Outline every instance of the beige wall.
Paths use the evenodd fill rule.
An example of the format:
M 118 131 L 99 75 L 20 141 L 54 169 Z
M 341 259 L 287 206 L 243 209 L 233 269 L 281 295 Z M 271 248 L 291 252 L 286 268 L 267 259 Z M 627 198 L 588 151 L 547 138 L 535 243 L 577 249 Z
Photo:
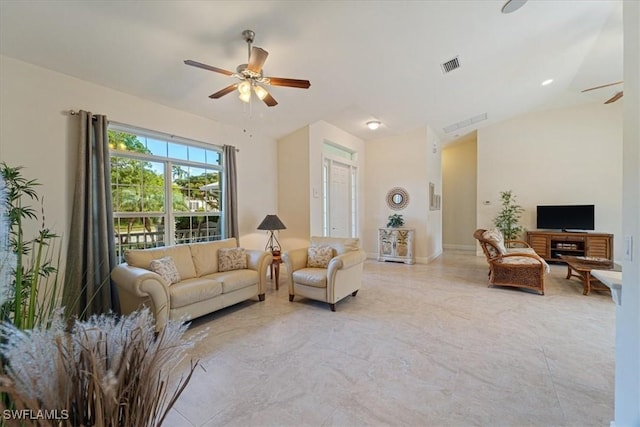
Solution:
M 283 138 L 278 140 L 278 205 L 277 214 L 287 228 L 279 233 L 279 240 L 284 251 L 306 246 L 309 240 L 310 220 L 310 214 L 309 151 L 309 127 L 304 127 Z
M 377 257 L 377 240 L 378 228 L 386 226 L 390 214 L 397 213 L 402 214 L 405 220 L 405 227 L 416 228 L 416 244 L 415 250 L 417 262 L 426 263 L 438 256 L 442 251 L 441 228 L 441 211 L 429 211 L 429 182 L 436 183 L 436 193 L 441 194 L 440 142 L 430 128 L 420 128 L 403 135 L 368 141 L 366 145 L 366 172 L 365 176 L 367 189 L 365 202 L 366 216 L 363 233 L 363 246 L 370 257 Z M 401 187 L 407 190 L 410 199 L 408 206 L 400 211 L 393 211 L 386 205 L 386 194 L 392 187 Z
M 443 197 L 443 248 L 450 249 L 476 250 L 476 242 L 472 235 L 476 228 L 477 171 L 477 133 L 473 132 L 468 135 L 444 147 L 442 153 Z
M 240 243 L 247 248 L 264 248 L 265 238 L 256 228 L 265 215 L 276 211 L 276 141 L 256 134 L 250 140 L 241 129 L 228 126 L 212 120 L 177 110 L 104 87 L 18 61 L 0 55 L 0 160 L 12 166 L 25 166 L 24 175 L 43 183 L 38 192 L 44 196 L 47 224 L 52 230 L 64 236 L 68 235 L 69 212 L 72 200 L 73 158 L 77 144 L 77 116 L 70 116 L 67 111 L 81 109 L 105 115 L 111 120 L 151 130 L 219 145 L 229 144 L 241 149 L 237 156 L 238 178 Z
M 281 242 L 284 250 L 307 246 L 310 236 L 321 236 L 323 232 L 322 186 L 323 145 L 327 142 L 341 146 L 356 153 L 358 172 L 357 180 L 359 185 L 358 204 L 359 208 L 358 229 L 360 236 L 365 215 L 364 207 L 365 193 L 364 171 L 365 167 L 365 146 L 362 140 L 324 121 L 319 121 L 296 131 L 289 135 L 278 140 L 278 155 L 279 161 L 278 182 L 279 188 L 278 209 L 287 229 L 281 232 Z M 291 221 L 291 228 L 287 221 Z
M 584 106 L 530 113 L 483 129 L 478 130 L 478 153 L 477 226 L 482 228 L 493 227 L 492 221 L 500 209 L 499 192 L 506 190 L 513 190 L 520 205 L 525 209 L 521 223 L 526 229 L 536 229 L 536 206 L 544 204 L 596 204 L 595 228 L 598 232 L 614 233 L 614 257 L 619 260 L 622 246 L 621 225 L 622 197 L 622 103 L 606 105 L 595 103 Z

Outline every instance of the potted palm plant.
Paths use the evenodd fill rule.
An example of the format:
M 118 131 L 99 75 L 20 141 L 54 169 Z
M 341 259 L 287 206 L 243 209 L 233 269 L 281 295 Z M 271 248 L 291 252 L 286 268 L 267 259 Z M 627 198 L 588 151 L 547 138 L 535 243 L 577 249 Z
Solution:
M 493 220 L 494 224 L 502 233 L 505 241 L 517 239 L 524 230 L 524 227 L 519 225 L 519 221 L 524 210 L 521 206 L 516 203 L 516 197 L 511 190 L 500 192 L 500 194 L 502 207 L 500 212 Z

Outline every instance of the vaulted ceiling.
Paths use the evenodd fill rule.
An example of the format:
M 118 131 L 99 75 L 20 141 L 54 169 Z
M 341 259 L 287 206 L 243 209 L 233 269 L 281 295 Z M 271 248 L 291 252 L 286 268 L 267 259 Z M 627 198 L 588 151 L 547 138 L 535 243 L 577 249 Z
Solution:
M 528 112 L 592 102 L 605 102 L 623 85 L 581 93 L 585 88 L 622 80 L 622 1 L 530 0 L 520 9 L 507 15 L 500 12 L 505 1 L 154 1 L 1 1 L 0 6 L 0 54 L 30 63 L 198 115 L 278 138 L 312 122 L 324 120 L 366 140 L 398 134 L 429 124 L 446 143 L 482 127 Z M 270 108 L 255 99 L 250 105 L 241 102 L 234 93 L 214 101 L 207 96 L 234 82 L 232 77 L 184 65 L 186 58 L 234 71 L 237 65 L 247 62 L 247 46 L 240 34 L 247 28 L 256 31 L 255 44 L 270 52 L 264 67 L 265 75 L 311 80 L 308 90 L 269 86 L 269 90 L 280 104 Z M 445 74 L 440 64 L 457 56 L 460 68 Z M 366 120 L 379 119 L 384 125 L 374 133 L 365 127 Z M 469 124 L 465 120 L 486 114 L 488 119 Z M 443 129 L 462 122 L 457 129 L 447 132 Z M 541 82 L 553 78 L 552 83 L 542 87 Z

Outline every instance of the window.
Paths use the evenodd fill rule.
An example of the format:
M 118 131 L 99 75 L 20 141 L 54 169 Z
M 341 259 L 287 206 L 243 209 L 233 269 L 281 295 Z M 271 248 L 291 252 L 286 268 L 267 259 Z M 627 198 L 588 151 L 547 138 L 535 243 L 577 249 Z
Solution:
M 123 126 L 110 125 L 108 133 L 109 137 L 112 198 L 117 255 L 122 256 L 124 250 L 132 248 L 144 248 L 201 241 L 217 240 L 222 238 L 222 195 L 221 185 L 223 170 L 221 149 L 202 143 L 149 132 Z

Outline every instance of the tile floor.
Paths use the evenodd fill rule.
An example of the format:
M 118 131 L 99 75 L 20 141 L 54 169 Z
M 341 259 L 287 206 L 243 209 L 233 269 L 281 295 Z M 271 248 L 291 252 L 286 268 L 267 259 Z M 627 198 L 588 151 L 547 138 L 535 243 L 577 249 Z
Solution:
M 486 261 L 470 252 L 447 251 L 430 265 L 409 265 L 366 261 L 362 288 L 356 298 L 348 297 L 338 304 L 334 314 L 326 304 L 304 299 L 289 302 L 285 274 L 278 292 L 269 286 L 266 302 L 248 301 L 193 321 L 189 335 L 209 327 L 208 336 L 197 344 L 191 355 L 202 363 L 163 425 L 175 426 L 608 426 L 613 417 L 615 306 L 607 292 L 596 292 L 584 297 L 578 279 L 565 280 L 566 267 L 554 264 L 547 278 L 545 296 L 512 288 L 487 288 Z

